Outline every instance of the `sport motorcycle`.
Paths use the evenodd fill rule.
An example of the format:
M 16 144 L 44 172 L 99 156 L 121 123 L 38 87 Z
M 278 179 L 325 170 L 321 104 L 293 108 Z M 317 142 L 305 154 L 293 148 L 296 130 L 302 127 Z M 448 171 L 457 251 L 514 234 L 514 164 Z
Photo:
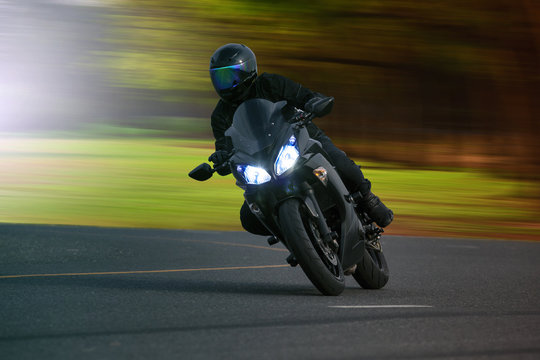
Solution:
M 379 240 L 384 230 L 376 226 L 366 213 L 359 208 L 361 194 L 348 191 L 328 155 L 319 142 L 309 136 L 307 125 L 316 117 L 313 113 L 294 108 L 283 101 L 274 103 L 265 99 L 251 99 L 241 104 L 234 113 L 232 126 L 224 133 L 233 142 L 228 161 L 213 167 L 207 163 L 201 164 L 190 172 L 188 176 L 200 181 L 208 180 L 217 171 L 229 167 L 236 180 L 236 185 L 244 190 L 244 198 L 251 211 L 272 235 L 267 241 L 271 246 L 280 242 L 291 252 L 286 261 L 292 266 L 299 265 L 316 288 L 324 295 L 339 295 L 345 289 L 345 275 L 351 275 L 361 287 L 368 289 L 379 289 L 385 286 L 389 278 L 389 269 Z M 324 102 L 314 105 L 325 107 Z M 334 101 L 330 98 L 319 101 Z

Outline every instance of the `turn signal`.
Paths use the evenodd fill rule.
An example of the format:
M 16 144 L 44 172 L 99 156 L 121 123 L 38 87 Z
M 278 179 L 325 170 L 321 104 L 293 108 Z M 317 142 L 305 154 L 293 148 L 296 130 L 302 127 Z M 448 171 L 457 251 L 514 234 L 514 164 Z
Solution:
M 326 186 L 328 181 L 327 172 L 326 168 L 320 167 L 313 170 L 313 174 Z

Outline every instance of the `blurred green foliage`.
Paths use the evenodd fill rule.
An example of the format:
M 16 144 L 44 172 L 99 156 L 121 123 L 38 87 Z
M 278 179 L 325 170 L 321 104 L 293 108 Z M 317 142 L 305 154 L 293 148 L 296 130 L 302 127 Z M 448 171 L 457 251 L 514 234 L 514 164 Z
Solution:
M 484 159 L 479 165 L 499 168 L 528 177 L 535 176 L 540 165 L 540 151 L 535 142 L 539 134 L 540 106 L 536 100 L 540 92 L 540 55 L 537 50 L 540 43 L 540 4 L 525 0 L 430 1 L 297 1 L 135 0 L 124 0 L 107 13 L 106 49 L 96 53 L 97 63 L 106 69 L 112 85 L 123 89 L 124 100 L 118 103 L 126 113 L 130 107 L 129 99 L 145 100 L 145 113 L 159 117 L 168 109 L 168 116 L 208 117 L 217 99 L 208 78 L 208 61 L 215 49 L 228 42 L 245 43 L 256 52 L 260 71 L 281 73 L 313 89 L 336 97 L 334 113 L 318 122 L 332 137 L 342 141 L 371 142 L 371 147 L 350 148 L 354 154 L 378 159 L 392 140 L 419 147 L 428 142 L 448 144 L 458 156 L 454 159 L 433 156 L 428 164 L 469 166 L 464 159 L 471 155 Z M 426 164 L 425 158 L 403 154 L 394 160 Z M 474 153 L 469 155 L 463 143 L 475 143 Z M 162 103 L 177 103 L 177 108 L 164 107 Z

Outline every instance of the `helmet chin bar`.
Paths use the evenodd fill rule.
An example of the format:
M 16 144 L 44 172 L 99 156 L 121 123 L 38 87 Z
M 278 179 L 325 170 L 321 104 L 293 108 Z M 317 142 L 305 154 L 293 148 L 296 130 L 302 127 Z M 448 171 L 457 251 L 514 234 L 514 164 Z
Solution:
M 256 71 L 253 75 L 248 78 L 243 82 L 237 86 L 229 89 L 218 91 L 218 95 L 226 102 L 235 104 L 239 104 L 248 98 L 251 89 L 251 85 L 252 85 L 257 76 Z

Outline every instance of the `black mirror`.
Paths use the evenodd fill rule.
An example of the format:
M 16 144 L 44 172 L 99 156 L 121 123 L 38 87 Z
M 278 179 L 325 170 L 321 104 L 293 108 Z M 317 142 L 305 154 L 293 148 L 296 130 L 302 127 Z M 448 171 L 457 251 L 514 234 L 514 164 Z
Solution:
M 198 166 L 189 173 L 189 176 L 194 179 L 199 181 L 203 181 L 207 180 L 212 177 L 213 173 L 213 169 L 208 163 L 204 163 Z

